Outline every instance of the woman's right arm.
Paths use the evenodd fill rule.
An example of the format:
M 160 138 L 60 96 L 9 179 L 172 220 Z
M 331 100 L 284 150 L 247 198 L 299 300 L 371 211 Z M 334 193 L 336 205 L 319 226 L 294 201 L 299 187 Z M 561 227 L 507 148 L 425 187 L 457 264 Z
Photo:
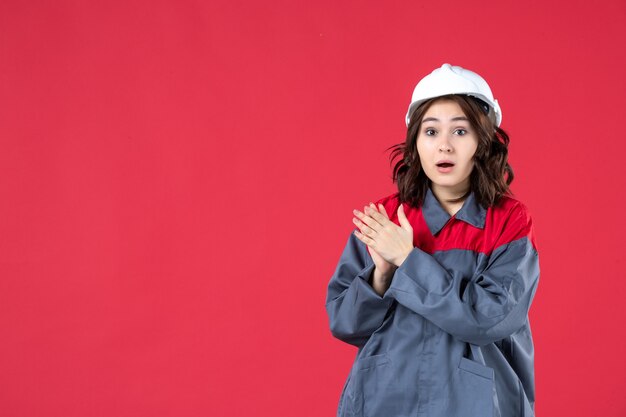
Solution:
M 374 331 L 381 325 L 393 301 L 390 297 L 383 298 L 374 290 L 370 284 L 375 265 L 367 250 L 367 246 L 351 233 L 334 273 L 329 281 L 326 302 L 326 308 L 329 318 L 331 332 L 333 336 L 345 342 L 359 347 L 363 345 Z

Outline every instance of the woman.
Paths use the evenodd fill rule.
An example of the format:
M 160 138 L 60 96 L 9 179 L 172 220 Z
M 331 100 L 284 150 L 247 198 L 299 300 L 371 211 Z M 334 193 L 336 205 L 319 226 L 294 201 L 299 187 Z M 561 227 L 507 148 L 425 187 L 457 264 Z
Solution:
M 445 64 L 420 81 L 414 91 L 406 118 L 408 128 L 406 142 L 393 146 L 392 159 L 402 156 L 393 169 L 393 179 L 398 185 L 398 192 L 354 212 L 354 223 L 358 229 L 350 237 L 328 286 L 326 305 L 333 336 L 360 348 L 339 401 L 337 416 L 395 417 L 406 416 L 440 417 L 534 416 L 534 352 L 528 313 L 539 279 L 539 264 L 528 209 L 508 191 L 514 175 L 507 161 L 508 135 L 499 127 L 502 117 L 499 106 L 486 82 L 477 74 L 461 67 Z

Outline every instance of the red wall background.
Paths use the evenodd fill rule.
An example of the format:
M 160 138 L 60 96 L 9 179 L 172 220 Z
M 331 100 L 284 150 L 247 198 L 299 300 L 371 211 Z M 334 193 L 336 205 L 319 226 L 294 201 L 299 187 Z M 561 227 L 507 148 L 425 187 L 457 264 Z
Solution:
M 351 210 L 394 191 L 385 149 L 404 139 L 404 114 L 416 81 L 446 61 L 483 74 L 503 108 L 503 127 L 511 134 L 511 159 L 516 175 L 512 191 L 529 206 L 535 222 L 543 276 L 530 314 L 536 346 L 537 415 L 622 417 L 626 412 L 626 335 L 626 274 L 624 270 L 625 142 L 626 2 L 619 0 L 589 2 L 443 2 L 303 1 L 259 2 L 245 1 L 3 1 L 0 7 L 0 416 L 332 416 L 356 350 L 330 336 L 324 305 L 326 286 L 353 225 Z

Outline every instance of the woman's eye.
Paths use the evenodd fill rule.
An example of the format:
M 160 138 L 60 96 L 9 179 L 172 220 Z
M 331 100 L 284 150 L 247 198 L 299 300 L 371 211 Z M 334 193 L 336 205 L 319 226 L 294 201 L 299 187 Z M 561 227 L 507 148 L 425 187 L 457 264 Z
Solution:
M 463 129 L 457 129 L 455 132 L 457 135 L 462 136 L 466 135 L 467 134 L 467 130 Z
M 433 136 L 435 134 L 435 130 L 430 128 L 425 130 L 425 134 L 429 136 Z

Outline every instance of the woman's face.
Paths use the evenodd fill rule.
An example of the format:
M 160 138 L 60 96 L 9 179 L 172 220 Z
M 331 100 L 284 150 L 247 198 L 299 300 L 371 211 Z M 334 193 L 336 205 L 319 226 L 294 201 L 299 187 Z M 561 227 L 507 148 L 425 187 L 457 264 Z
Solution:
M 459 196 L 467 192 L 470 186 L 470 174 L 474 166 L 473 158 L 478 145 L 478 137 L 459 105 L 455 101 L 442 99 L 434 102 L 424 115 L 417 138 L 417 148 L 421 165 L 432 184 L 433 190 L 437 195 L 437 191 L 442 192 L 449 196 Z

